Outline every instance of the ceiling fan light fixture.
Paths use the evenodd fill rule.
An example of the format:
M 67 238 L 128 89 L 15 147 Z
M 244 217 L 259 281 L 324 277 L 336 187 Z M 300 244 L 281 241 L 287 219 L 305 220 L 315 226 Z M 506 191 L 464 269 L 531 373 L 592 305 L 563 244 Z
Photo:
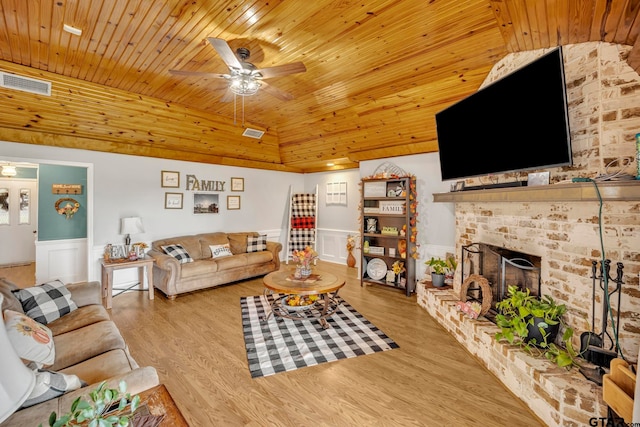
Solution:
M 241 96 L 247 96 L 254 95 L 259 90 L 260 86 L 260 82 L 252 76 L 248 75 L 241 74 L 239 75 L 235 75 L 230 78 L 229 89 L 235 94 Z

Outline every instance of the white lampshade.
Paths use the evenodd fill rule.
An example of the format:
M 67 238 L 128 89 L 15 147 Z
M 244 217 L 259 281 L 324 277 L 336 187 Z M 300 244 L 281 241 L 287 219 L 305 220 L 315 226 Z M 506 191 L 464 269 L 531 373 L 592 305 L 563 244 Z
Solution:
M 35 373 L 26 367 L 14 350 L 12 345 L 9 341 L 4 324 L 3 316 L 0 313 L 0 350 L 0 391 L 0 424 L 14 413 L 29 396 L 35 385 Z M 4 297 L 0 294 L 0 308 Z
M 144 233 L 144 229 L 143 227 L 141 218 L 137 217 L 128 217 L 124 218 L 121 218 L 121 222 L 120 233 L 122 235 L 131 234 L 135 234 Z

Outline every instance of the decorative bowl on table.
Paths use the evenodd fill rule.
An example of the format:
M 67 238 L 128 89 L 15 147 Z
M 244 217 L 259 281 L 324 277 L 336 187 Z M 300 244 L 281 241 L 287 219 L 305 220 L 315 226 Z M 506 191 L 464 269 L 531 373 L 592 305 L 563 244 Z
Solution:
M 284 298 L 282 306 L 289 310 L 294 311 L 303 310 L 308 308 L 314 304 L 320 298 L 316 295 L 296 295 L 292 294 Z

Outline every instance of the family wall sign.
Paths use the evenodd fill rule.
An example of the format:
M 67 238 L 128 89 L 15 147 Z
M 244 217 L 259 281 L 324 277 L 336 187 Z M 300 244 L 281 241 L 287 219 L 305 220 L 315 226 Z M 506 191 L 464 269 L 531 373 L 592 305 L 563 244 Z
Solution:
M 186 191 L 216 191 L 223 192 L 225 191 L 224 187 L 226 183 L 225 181 L 209 180 L 198 180 L 196 175 L 190 174 L 186 174 Z

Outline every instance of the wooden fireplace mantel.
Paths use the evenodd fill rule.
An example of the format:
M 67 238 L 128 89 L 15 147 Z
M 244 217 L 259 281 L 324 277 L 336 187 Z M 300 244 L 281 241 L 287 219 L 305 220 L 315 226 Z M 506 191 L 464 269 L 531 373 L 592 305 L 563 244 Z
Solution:
M 434 193 L 434 202 L 452 202 L 456 203 L 473 202 L 570 202 L 599 201 L 593 182 L 574 183 L 553 184 L 544 186 L 534 186 L 499 188 L 472 190 L 444 193 Z M 634 180 L 632 181 L 606 182 L 598 182 L 597 185 L 603 201 L 640 201 L 640 181 Z

